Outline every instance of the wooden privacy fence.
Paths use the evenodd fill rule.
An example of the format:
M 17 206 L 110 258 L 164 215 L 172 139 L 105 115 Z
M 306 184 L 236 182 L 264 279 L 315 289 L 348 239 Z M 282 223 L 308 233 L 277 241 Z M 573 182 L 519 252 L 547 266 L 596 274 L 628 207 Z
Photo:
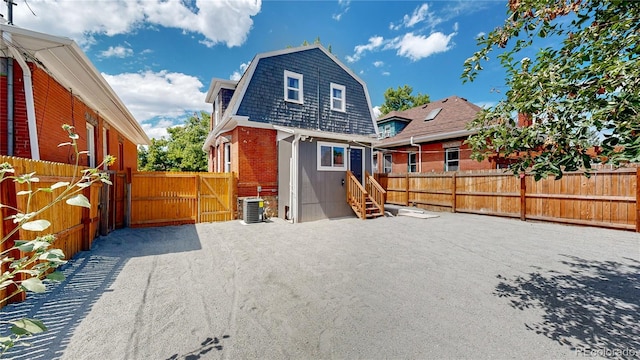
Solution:
M 160 172 L 133 172 L 130 176 L 130 227 L 137 227 L 156 226 L 233 220 L 235 212 L 235 202 L 237 185 L 233 173 Z
M 500 171 L 479 171 L 434 173 L 376 174 L 376 178 L 387 192 L 386 203 L 402 205 L 415 205 L 426 209 L 491 215 L 564 223 L 640 231 L 640 217 L 638 212 L 640 168 L 622 168 L 615 170 L 599 170 L 587 178 L 580 173 L 566 173 L 559 181 L 552 177 L 535 182 L 533 175 L 517 177 L 511 173 Z
M 67 260 L 80 251 L 89 250 L 98 228 L 99 211 L 98 207 L 100 194 L 102 187 L 101 183 L 97 183 L 88 188 L 84 189 L 83 193 L 89 200 L 91 204 L 91 209 L 69 205 L 62 201 L 55 204 L 34 219 L 45 219 L 51 222 L 51 226 L 41 234 L 55 234 L 56 239 L 52 246 L 63 251 Z M 0 201 L 3 205 L 1 213 L 4 220 L 0 222 L 0 231 L 4 239 L 15 227 L 14 221 L 6 218 L 16 213 L 11 208 L 19 209 L 21 212 L 38 210 L 51 203 L 64 189 L 56 189 L 51 192 L 38 192 L 32 197 L 29 210 L 27 210 L 27 203 L 28 197 L 24 195 L 15 195 L 20 191 L 27 190 L 27 184 L 19 184 L 7 178 L 0 184 Z M 39 181 L 32 183 L 32 190 L 39 188 L 47 188 L 58 182 L 71 182 L 74 176 L 78 179 L 81 169 L 77 169 L 72 165 L 4 156 L 0 156 L 0 163 L 8 162 L 14 167 L 15 175 L 22 175 L 34 172 Z M 13 246 L 13 241 L 19 239 L 30 240 L 40 234 L 22 230 L 11 236 L 10 240 L 0 245 L 3 251 Z M 8 289 L 0 290 L 0 300 L 7 296 Z M 11 300 L 16 301 L 24 299 L 25 294 L 23 292 Z M 22 252 L 16 251 L 12 255 L 15 259 L 24 256 Z M 2 264 L 3 273 L 9 264 Z

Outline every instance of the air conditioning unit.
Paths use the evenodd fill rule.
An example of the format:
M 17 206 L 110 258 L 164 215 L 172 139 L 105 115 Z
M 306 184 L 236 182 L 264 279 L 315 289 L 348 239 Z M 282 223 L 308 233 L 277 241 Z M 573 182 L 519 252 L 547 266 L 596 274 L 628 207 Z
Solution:
M 264 203 L 263 199 L 257 198 L 247 198 L 243 200 L 243 219 L 246 224 L 262 222 L 263 220 Z

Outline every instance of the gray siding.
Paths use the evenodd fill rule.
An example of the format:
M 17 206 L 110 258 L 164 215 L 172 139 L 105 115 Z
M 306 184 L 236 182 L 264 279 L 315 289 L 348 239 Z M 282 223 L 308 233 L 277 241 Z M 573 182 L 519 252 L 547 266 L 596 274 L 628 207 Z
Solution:
M 311 221 L 328 218 L 345 217 L 354 215 L 353 211 L 346 202 L 346 189 L 341 183 L 347 174 L 343 171 L 317 171 L 317 145 L 315 141 L 313 142 L 301 142 L 299 149 L 300 153 L 299 176 L 299 222 Z
M 237 111 L 237 115 L 246 116 L 253 121 L 300 128 L 320 130 L 341 133 L 364 135 L 376 134 L 364 88 L 359 82 L 320 49 L 315 48 L 307 50 L 260 59 Z M 284 101 L 284 70 L 291 71 L 303 75 L 303 105 Z M 346 86 L 346 112 L 334 111 L 330 109 L 330 86 L 331 82 Z

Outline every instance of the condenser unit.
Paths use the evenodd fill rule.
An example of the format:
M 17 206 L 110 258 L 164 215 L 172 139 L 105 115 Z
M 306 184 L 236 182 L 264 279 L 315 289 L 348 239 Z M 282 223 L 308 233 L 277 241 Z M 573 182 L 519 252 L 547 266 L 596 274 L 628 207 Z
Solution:
M 264 203 L 263 199 L 257 198 L 248 198 L 243 200 L 243 219 L 245 223 L 257 223 L 263 221 L 263 217 Z

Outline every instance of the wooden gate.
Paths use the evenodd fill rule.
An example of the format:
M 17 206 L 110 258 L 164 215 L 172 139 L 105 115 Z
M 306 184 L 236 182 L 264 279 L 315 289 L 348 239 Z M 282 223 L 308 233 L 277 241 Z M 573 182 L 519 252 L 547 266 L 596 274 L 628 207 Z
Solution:
M 234 216 L 235 193 L 234 188 L 234 183 L 232 174 L 226 173 L 208 173 L 199 175 L 199 202 L 198 206 L 199 210 L 198 218 L 198 222 L 206 222 L 225 221 L 232 220 Z
M 186 224 L 205 222 L 233 220 L 235 212 L 236 184 L 234 175 L 229 173 L 147 172 L 133 172 L 131 176 L 131 192 L 130 227 L 139 227 Z

